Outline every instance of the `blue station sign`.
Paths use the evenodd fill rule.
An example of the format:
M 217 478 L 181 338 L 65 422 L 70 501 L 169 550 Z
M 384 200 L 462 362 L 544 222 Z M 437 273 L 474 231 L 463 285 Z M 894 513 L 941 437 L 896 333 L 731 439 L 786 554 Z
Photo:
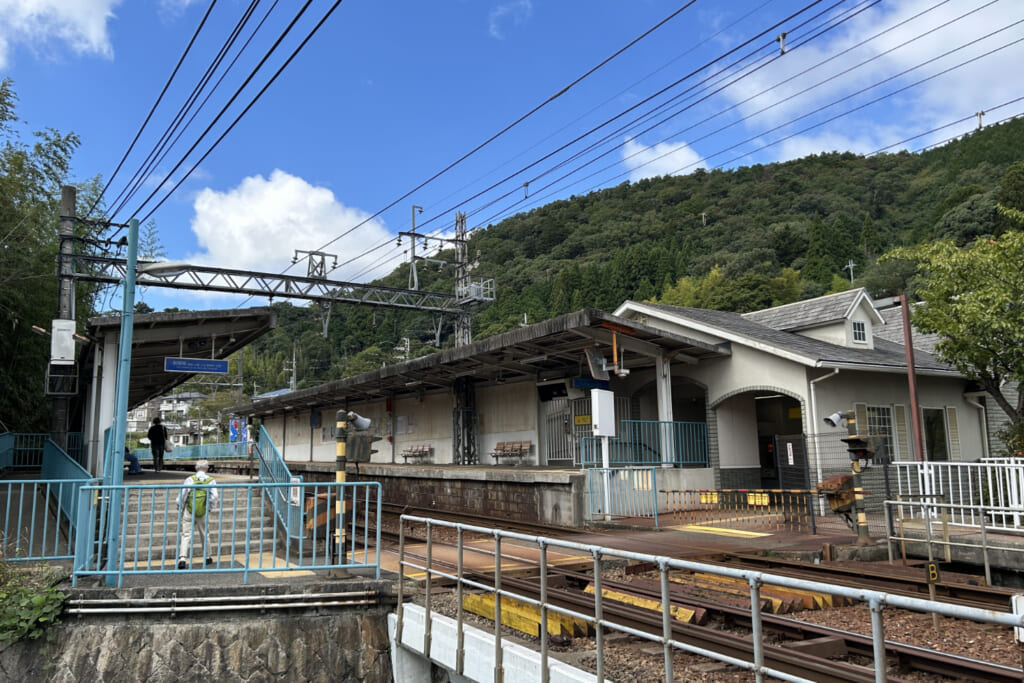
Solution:
M 199 373 L 208 374 L 228 374 L 228 360 L 207 359 L 197 358 L 165 357 L 164 368 L 165 372 Z

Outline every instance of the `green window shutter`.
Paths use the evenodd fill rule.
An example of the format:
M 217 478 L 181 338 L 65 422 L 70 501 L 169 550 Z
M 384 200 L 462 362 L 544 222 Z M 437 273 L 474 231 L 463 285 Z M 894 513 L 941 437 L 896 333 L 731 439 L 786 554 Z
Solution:
M 854 410 L 858 436 L 859 435 L 866 435 L 868 432 L 868 422 L 867 405 L 863 403 L 854 403 Z
M 959 431 L 957 419 L 956 407 L 946 407 L 946 417 L 948 440 L 949 457 L 950 461 L 961 461 L 961 453 Z
M 913 460 L 912 451 L 910 447 L 905 406 L 896 403 L 893 407 L 893 418 L 895 437 L 895 444 L 890 445 L 892 460 Z

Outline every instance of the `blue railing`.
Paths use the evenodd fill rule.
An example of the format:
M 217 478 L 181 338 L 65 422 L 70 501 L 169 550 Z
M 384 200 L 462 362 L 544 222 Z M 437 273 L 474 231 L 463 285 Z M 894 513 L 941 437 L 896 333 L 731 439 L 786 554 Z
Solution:
M 72 583 L 88 576 L 104 576 L 108 584 L 122 586 L 125 577 L 179 572 L 179 559 L 184 557 L 188 571 L 200 573 L 236 573 L 248 584 L 252 572 L 373 568 L 377 579 L 381 572 L 376 548 L 380 547 L 381 488 L 378 482 L 291 484 L 224 483 L 217 481 L 218 505 L 209 507 L 206 516 L 191 520 L 192 544 L 182 549 L 181 536 L 185 522 L 176 507 L 182 485 L 90 485 L 82 488 L 78 501 L 79 518 L 82 522 L 75 547 Z M 280 531 L 271 502 L 281 496 L 291 500 L 299 512 L 301 533 L 295 538 Z M 112 554 L 104 548 L 112 518 L 119 520 L 119 545 Z M 96 501 L 120 499 L 120 509 L 111 515 Z M 339 513 L 339 500 L 344 503 L 347 517 Z M 199 531 L 205 532 L 205 548 Z
M 620 422 L 619 436 L 609 439 L 609 465 L 613 467 L 645 466 L 708 467 L 707 424 L 702 422 L 649 421 L 633 420 L 624 420 Z M 582 437 L 581 448 L 581 466 L 586 467 L 603 467 L 601 437 Z
M 38 449 L 41 478 L 33 480 L 9 481 L 0 483 L 0 508 L 4 512 L 2 554 L 6 560 L 44 560 L 67 559 L 73 557 L 74 535 L 77 524 L 77 499 L 81 486 L 98 481 L 47 437 Z M 22 443 L 22 462 L 28 449 L 23 446 L 30 443 L 34 451 L 38 435 L 31 435 L 31 439 L 18 439 L 16 435 L 4 435 L 14 437 L 0 442 L 0 448 L 13 460 L 13 449 L 2 448 L 7 444 Z
M 283 458 L 277 450 L 265 428 L 260 425 L 260 440 L 252 445 L 259 464 L 259 480 L 261 484 L 276 485 L 301 484 L 303 478 L 292 475 Z M 272 496 L 273 509 L 276 517 L 291 536 L 298 536 L 301 517 L 300 512 L 287 494 L 284 486 L 268 490 L 268 494 Z
M 0 435 L 0 471 L 13 467 L 13 452 L 15 440 L 14 433 L 5 432 Z
M 10 467 L 17 469 L 34 469 L 40 467 L 43 459 L 43 449 L 46 442 L 50 440 L 50 434 L 40 433 L 12 433 L 13 441 L 9 447 L 10 457 Z
M 658 494 L 657 477 L 658 467 L 618 467 L 609 469 L 591 468 L 587 470 L 588 495 L 590 506 L 590 519 L 594 520 L 630 517 L 653 519 L 656 526 L 658 522 Z
M 66 449 L 66 453 L 75 461 L 81 465 L 84 465 L 84 435 L 80 432 L 70 432 L 67 434 Z
M 68 454 L 62 450 L 52 441 L 47 441 L 44 447 L 41 470 L 41 479 L 56 482 L 77 482 L 69 487 L 63 486 L 57 491 L 55 500 L 61 514 L 74 526 L 77 520 L 77 498 L 79 489 L 85 482 L 97 480 L 90 473 Z
M 179 461 L 190 461 L 203 459 L 212 460 L 237 459 L 245 459 L 249 457 L 247 442 L 222 442 L 218 443 L 199 444 L 182 446 L 176 445 L 172 451 L 164 454 L 164 462 Z M 137 448 L 132 451 L 140 461 L 152 461 L 152 454 L 150 448 Z

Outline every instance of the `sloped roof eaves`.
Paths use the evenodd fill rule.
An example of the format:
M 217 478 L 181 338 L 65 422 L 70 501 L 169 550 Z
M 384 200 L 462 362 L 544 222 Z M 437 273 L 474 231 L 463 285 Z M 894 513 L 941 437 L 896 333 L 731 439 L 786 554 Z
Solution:
M 865 370 L 897 371 L 906 372 L 905 350 L 902 345 L 880 339 L 875 339 L 874 349 L 844 347 L 790 332 L 775 329 L 750 320 L 739 314 L 728 312 L 653 304 L 647 305 L 684 318 L 715 327 L 742 338 L 768 345 L 805 359 L 807 365 L 826 368 L 841 367 L 856 368 Z M 915 353 L 915 367 L 919 373 L 959 376 L 959 372 L 924 352 Z
M 698 350 L 709 356 L 728 355 L 728 350 L 716 345 L 664 331 L 594 309 L 585 309 L 489 337 L 466 346 L 450 349 L 309 388 L 292 392 L 285 396 L 265 399 L 231 408 L 242 414 L 250 413 L 261 414 L 286 407 L 309 406 L 345 399 L 379 398 L 379 389 L 386 385 L 395 386 L 395 379 L 408 378 L 412 381 L 423 380 L 423 386 L 442 387 L 466 370 L 465 366 L 477 358 L 503 351 L 517 345 L 543 341 L 547 337 L 607 323 L 631 329 L 639 339 L 656 340 L 672 349 Z M 446 376 L 424 379 L 427 370 Z

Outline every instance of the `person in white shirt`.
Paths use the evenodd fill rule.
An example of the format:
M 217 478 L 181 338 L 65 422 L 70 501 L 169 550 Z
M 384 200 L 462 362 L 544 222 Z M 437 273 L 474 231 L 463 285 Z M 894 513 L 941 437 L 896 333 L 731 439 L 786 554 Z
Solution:
M 196 473 L 187 478 L 177 497 L 176 503 L 180 518 L 180 542 L 177 567 L 182 570 L 187 568 L 191 552 L 193 531 L 197 532 L 202 540 L 203 556 L 207 566 L 213 565 L 213 560 L 209 553 L 207 541 L 207 513 L 218 509 L 219 498 L 214 479 L 208 475 L 209 463 L 205 458 L 195 464 Z

